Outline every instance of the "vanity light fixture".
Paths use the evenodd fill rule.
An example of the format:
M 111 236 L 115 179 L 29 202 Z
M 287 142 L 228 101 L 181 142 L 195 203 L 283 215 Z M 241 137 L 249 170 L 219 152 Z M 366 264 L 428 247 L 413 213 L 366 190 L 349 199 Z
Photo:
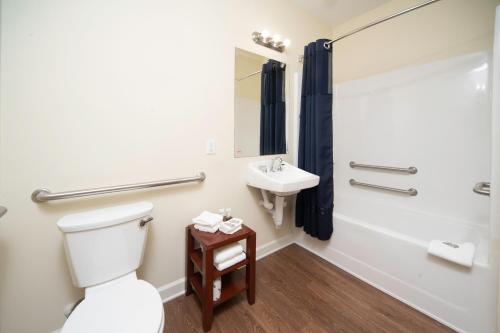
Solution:
M 266 29 L 261 32 L 256 31 L 252 33 L 252 38 L 255 43 L 272 49 L 279 52 L 284 52 L 285 48 L 291 45 L 290 39 L 281 40 L 281 36 L 278 34 L 276 34 L 271 37 L 270 34 Z

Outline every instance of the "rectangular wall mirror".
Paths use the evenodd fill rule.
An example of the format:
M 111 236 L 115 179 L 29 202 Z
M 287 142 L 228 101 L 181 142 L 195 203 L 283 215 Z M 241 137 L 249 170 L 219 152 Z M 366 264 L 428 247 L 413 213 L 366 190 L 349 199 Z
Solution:
M 234 157 L 245 157 L 265 155 L 283 154 L 287 153 L 287 144 L 286 89 L 287 85 L 286 64 L 240 49 L 236 48 L 235 55 L 234 125 L 235 131 Z

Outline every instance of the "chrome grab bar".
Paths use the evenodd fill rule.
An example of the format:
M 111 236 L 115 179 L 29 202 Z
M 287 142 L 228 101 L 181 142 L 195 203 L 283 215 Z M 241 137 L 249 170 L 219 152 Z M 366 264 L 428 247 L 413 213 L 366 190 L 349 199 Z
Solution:
M 476 193 L 489 196 L 490 194 L 490 182 L 479 182 L 473 187 L 473 191 Z
M 39 203 L 48 201 L 65 199 L 79 197 L 89 196 L 110 193 L 133 190 L 164 186 L 178 184 L 193 182 L 203 182 L 206 178 L 205 172 L 200 172 L 199 175 L 192 177 L 156 181 L 123 185 L 81 190 L 53 193 L 47 189 L 37 189 L 32 193 L 31 198 L 34 202 Z
M 359 164 L 353 161 L 352 160 L 349 164 L 351 168 L 360 168 L 371 169 L 389 171 L 407 173 L 411 174 L 415 174 L 419 171 L 416 167 L 412 166 L 405 168 L 396 167 L 382 166 L 373 165 Z
M 353 179 L 350 179 L 349 182 L 351 186 L 359 186 L 378 189 L 386 191 L 395 192 L 411 196 L 416 196 L 418 193 L 417 189 L 411 188 L 407 190 L 389 187 L 371 184 L 359 182 Z

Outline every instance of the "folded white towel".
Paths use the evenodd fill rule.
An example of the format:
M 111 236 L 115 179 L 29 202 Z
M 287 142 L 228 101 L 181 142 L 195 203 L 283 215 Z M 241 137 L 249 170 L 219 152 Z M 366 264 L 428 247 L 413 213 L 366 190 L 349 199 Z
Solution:
M 221 282 L 221 278 L 219 277 L 213 281 L 213 301 L 216 301 L 220 299 L 221 295 L 221 286 L 222 288 Z
M 222 232 L 226 234 L 232 234 L 242 229 L 241 225 L 242 226 L 243 219 L 233 218 L 229 220 L 224 222 L 221 222 L 219 229 Z
M 455 244 L 451 242 L 444 241 L 438 240 L 433 240 L 429 243 L 428 252 L 433 255 L 440 257 L 447 260 L 467 267 L 472 267 L 475 250 L 475 244 L 468 242 L 459 244 Z
M 236 256 L 243 252 L 243 246 L 239 243 L 234 243 L 214 250 L 214 264 L 219 264 Z
M 240 253 L 240 254 L 230 259 L 218 264 L 214 264 L 214 265 L 219 271 L 223 271 L 223 270 L 240 262 L 246 259 L 246 254 L 244 253 Z
M 208 226 L 196 224 L 194 226 L 195 230 L 196 229 L 203 232 L 213 233 L 217 232 L 219 228 L 219 224 L 217 224 L 213 226 Z
M 219 214 L 212 213 L 207 211 L 204 211 L 198 216 L 192 219 L 193 223 L 212 227 L 219 223 L 223 221 L 223 216 Z

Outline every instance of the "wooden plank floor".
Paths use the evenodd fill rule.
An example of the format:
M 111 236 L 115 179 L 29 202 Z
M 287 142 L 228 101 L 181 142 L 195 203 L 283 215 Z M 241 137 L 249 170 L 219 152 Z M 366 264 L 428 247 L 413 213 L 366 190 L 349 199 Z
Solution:
M 211 333 L 262 332 L 312 332 L 316 333 L 331 332 L 434 332 L 453 332 L 452 330 L 354 277 L 315 255 L 294 244 L 287 247 L 257 262 L 257 285 L 256 304 L 249 306 L 244 293 L 216 309 Z M 166 318 L 165 333 L 202 332 L 200 304 L 194 294 L 188 297 L 182 296 L 165 304 L 165 312 Z

